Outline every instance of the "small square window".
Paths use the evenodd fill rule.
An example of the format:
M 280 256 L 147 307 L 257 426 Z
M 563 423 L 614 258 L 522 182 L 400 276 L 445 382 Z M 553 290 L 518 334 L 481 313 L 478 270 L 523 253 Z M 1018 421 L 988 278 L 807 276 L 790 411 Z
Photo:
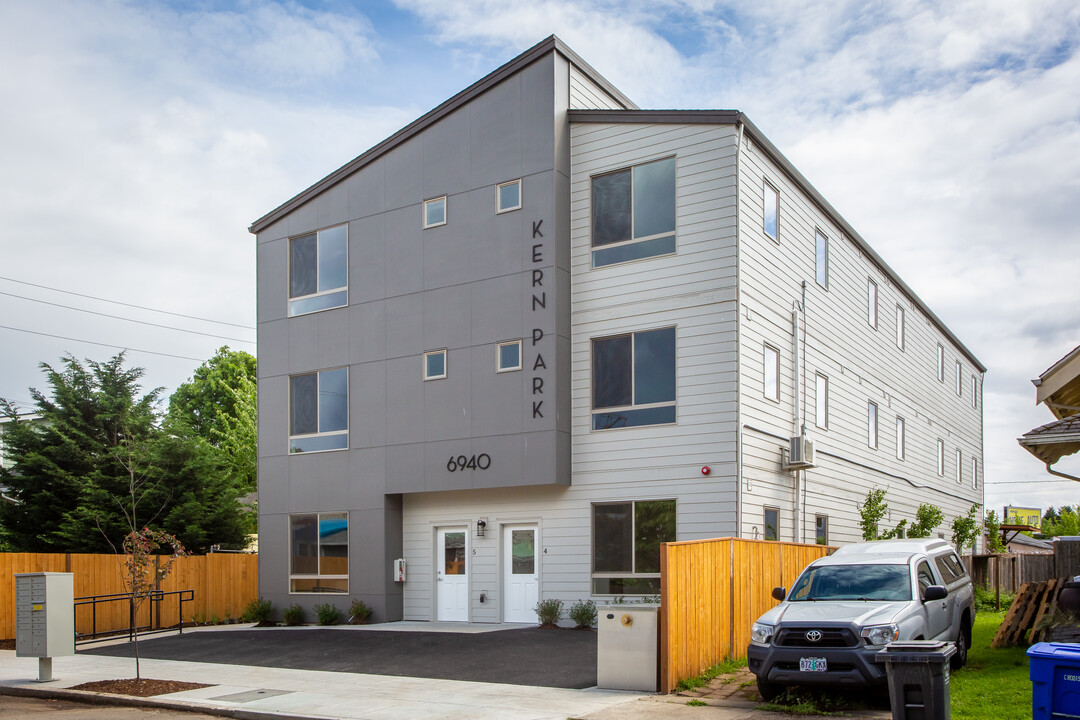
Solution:
M 517 371 L 522 369 L 521 339 L 516 340 L 498 343 L 497 348 L 497 372 L 504 372 Z
M 764 347 L 764 361 L 763 365 L 764 375 L 764 396 L 770 400 L 779 401 L 780 397 L 779 374 L 779 351 L 776 349 L 766 344 Z
M 428 352 L 424 354 L 423 359 L 424 381 L 430 380 L 441 379 L 447 377 L 447 349 Z
M 773 240 L 778 242 L 778 192 L 772 185 L 765 181 L 763 185 L 763 198 L 764 204 L 763 227 L 765 234 Z
M 434 199 L 426 200 L 423 205 L 423 227 L 426 229 L 446 224 L 447 220 L 447 197 L 443 196 Z
M 496 201 L 497 213 L 502 213 L 520 209 L 522 205 L 521 180 L 520 179 L 497 185 Z
M 763 521 L 764 531 L 763 536 L 765 540 L 774 541 L 778 539 L 779 509 L 775 508 L 765 507 Z
M 816 282 L 823 288 L 828 289 L 829 266 L 829 257 L 828 238 L 820 231 L 816 231 Z

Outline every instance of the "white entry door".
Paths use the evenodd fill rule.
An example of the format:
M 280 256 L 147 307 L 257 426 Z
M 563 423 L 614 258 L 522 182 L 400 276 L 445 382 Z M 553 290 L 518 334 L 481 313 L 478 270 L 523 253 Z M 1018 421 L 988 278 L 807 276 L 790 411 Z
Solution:
M 437 534 L 436 562 L 437 608 L 437 620 L 467 622 L 469 618 L 468 613 L 468 579 L 467 528 L 439 528 Z
M 503 528 L 503 549 L 504 599 L 503 618 L 504 622 L 534 623 L 538 621 L 535 609 L 538 601 L 537 525 L 510 525 Z

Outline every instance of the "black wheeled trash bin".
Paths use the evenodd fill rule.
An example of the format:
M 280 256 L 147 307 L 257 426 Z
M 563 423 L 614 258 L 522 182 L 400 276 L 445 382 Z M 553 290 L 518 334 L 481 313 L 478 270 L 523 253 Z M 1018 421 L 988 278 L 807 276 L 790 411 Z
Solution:
M 891 643 L 875 655 L 876 662 L 886 664 L 893 720 L 949 720 L 951 716 L 951 700 L 949 666 L 951 656 L 955 654 L 957 648 L 951 643 L 940 641 L 910 641 Z

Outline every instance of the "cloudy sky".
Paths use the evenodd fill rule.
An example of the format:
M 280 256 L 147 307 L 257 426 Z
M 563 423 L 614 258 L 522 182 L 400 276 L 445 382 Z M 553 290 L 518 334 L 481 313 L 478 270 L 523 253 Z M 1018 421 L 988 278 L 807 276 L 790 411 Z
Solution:
M 254 351 L 254 239 L 245 230 L 252 221 L 546 36 L 556 34 L 643 108 L 739 108 L 754 121 L 988 367 L 985 394 L 987 506 L 1077 503 L 1080 484 L 1054 480 L 1014 439 L 1052 417 L 1035 403 L 1031 380 L 1080 342 L 1080 5 L 1073 0 L 980 0 L 968 2 L 759 0 L 375 0 L 367 2 L 139 2 L 63 0 L 4 0 L 0 16 L 0 395 L 28 404 L 28 387 L 44 387 L 38 362 L 56 363 L 65 353 L 102 360 L 127 347 L 130 361 L 146 369 L 146 385 L 173 389 L 220 345 Z M 1075 457 L 1058 466 L 1080 475 Z

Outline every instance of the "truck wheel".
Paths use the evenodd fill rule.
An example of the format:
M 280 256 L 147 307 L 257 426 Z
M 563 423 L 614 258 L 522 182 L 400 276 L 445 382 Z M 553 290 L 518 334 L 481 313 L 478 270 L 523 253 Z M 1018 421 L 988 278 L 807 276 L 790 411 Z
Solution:
M 953 672 L 962 668 L 966 665 L 968 657 L 968 652 L 970 645 L 970 623 L 965 619 L 962 623 L 959 634 L 955 643 L 956 652 L 952 657 L 950 661 L 950 667 Z
M 777 697 L 784 691 L 785 687 L 782 685 L 765 681 L 758 677 L 757 680 L 757 689 L 763 701 L 770 701 Z

